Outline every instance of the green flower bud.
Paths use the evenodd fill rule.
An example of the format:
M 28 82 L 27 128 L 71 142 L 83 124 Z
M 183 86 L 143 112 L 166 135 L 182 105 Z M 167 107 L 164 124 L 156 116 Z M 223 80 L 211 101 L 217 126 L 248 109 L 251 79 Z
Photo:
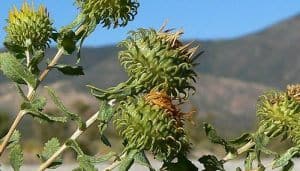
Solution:
M 160 32 L 150 29 L 140 29 L 135 32 L 131 32 L 128 38 L 119 45 L 126 50 L 119 52 L 119 59 L 126 72 L 128 73 L 129 77 L 133 79 L 133 81 L 137 88 L 141 86 L 145 89 L 154 89 L 166 91 L 166 93 L 174 97 L 179 97 L 183 94 L 186 98 L 190 89 L 194 89 L 191 83 L 196 81 L 196 74 L 193 67 L 195 66 L 193 58 L 192 58 L 196 48 L 189 48 L 189 44 L 184 46 L 178 39 L 183 32 L 179 31 L 174 33 L 168 32 Z
M 139 3 L 135 0 L 77 0 L 79 6 L 85 18 L 85 22 L 90 23 L 94 23 L 98 24 L 101 23 L 104 27 L 108 27 L 108 28 L 112 26 L 115 27 L 121 26 L 122 27 L 127 25 L 128 21 L 132 21 L 137 13 L 137 8 L 139 7 Z
M 182 122 L 183 120 L 182 115 L 172 103 L 169 97 L 164 93 L 156 92 L 152 92 L 145 97 L 129 98 L 128 101 L 122 101 L 118 109 L 118 114 L 114 122 L 117 129 L 126 141 L 127 143 L 125 151 L 134 149 L 150 151 L 158 158 L 164 160 L 171 160 L 179 154 L 185 154 L 189 151 L 190 145 L 185 133 Z
M 267 93 L 263 95 L 259 98 L 259 102 L 257 106 L 257 114 L 260 121 L 260 128 L 263 128 L 265 134 L 270 137 L 275 137 L 282 134 L 288 135 L 295 144 L 300 145 L 300 124 L 299 120 L 300 116 L 300 104 L 293 98 L 289 97 L 286 93 L 282 92 L 277 92 L 273 91 Z
M 49 40 L 52 34 L 53 29 L 52 24 L 47 11 L 45 7 L 40 5 L 36 11 L 33 6 L 31 6 L 25 2 L 19 11 L 15 6 L 9 13 L 9 16 L 7 21 L 7 25 L 5 28 L 7 35 L 6 39 L 11 43 L 17 46 L 25 48 L 30 48 L 43 49 L 48 46 Z

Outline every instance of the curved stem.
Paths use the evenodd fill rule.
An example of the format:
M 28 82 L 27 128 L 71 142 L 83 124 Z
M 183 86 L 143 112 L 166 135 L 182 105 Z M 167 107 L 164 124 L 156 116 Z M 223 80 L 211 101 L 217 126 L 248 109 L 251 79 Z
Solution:
M 68 147 L 65 142 L 48 160 L 41 165 L 40 166 L 38 170 L 39 171 L 44 171 L 55 159 L 65 151 Z M 97 119 L 99 112 L 97 112 L 89 118 L 86 122 L 86 128 L 89 128 Z M 72 140 L 76 140 L 84 131 L 85 130 L 81 130 L 78 128 L 73 134 L 70 138 Z

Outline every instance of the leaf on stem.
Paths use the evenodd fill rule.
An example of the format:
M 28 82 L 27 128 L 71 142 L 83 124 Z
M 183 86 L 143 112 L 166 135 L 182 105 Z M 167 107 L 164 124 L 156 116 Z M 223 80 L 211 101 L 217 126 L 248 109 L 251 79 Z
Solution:
M 57 38 L 56 40 L 58 44 L 58 49 L 59 49 L 63 48 L 64 52 L 64 54 L 66 54 L 68 55 L 73 53 L 76 49 L 76 45 L 77 39 L 75 33 L 75 32 L 70 29 L 63 29 L 57 34 Z
M 52 138 L 46 143 L 45 144 L 44 149 L 41 154 L 39 154 L 37 155 L 39 159 L 43 162 L 47 161 L 60 147 L 60 144 L 57 138 Z M 47 168 L 55 169 L 56 168 L 60 165 L 62 164 L 62 157 L 61 155 L 55 159 Z
M 11 80 L 19 84 L 27 84 L 31 86 L 31 87 L 35 87 L 37 83 L 37 79 L 25 66 L 20 63 L 20 61 L 15 58 L 15 56 L 10 53 L 1 53 L 0 56 L 0 67 L 3 73 Z
M 221 171 L 225 171 L 224 166 L 223 167 L 224 162 L 222 160 L 218 160 L 215 156 L 211 155 L 205 155 L 198 159 L 198 161 L 204 165 L 205 169 L 205 170 L 202 171 L 217 171 L 217 170 Z
M 114 110 L 112 106 L 107 103 L 109 102 L 106 101 L 102 101 L 104 102 L 101 102 L 99 115 L 98 115 L 97 119 L 99 122 L 99 126 L 98 124 L 99 131 L 101 138 L 101 140 L 105 145 L 110 146 L 112 146 L 111 145 L 108 139 L 104 136 L 104 132 L 106 129 L 113 116 L 114 112 Z
M 293 157 L 300 152 L 300 147 L 291 147 L 291 148 L 287 150 L 284 154 L 280 155 L 280 157 L 279 157 L 273 161 L 273 165 L 272 168 L 274 169 L 279 167 L 283 167 L 288 165 Z
M 10 148 L 10 151 L 9 156 L 10 162 L 14 170 L 15 171 L 19 171 L 21 166 L 22 166 L 23 162 L 23 154 L 20 144 L 16 144 Z
M 21 166 L 22 166 L 23 162 L 23 154 L 21 146 L 19 143 L 21 136 L 20 132 L 16 130 L 13 134 L 9 141 L 9 146 L 8 144 L 7 148 L 10 149 L 9 158 L 11 164 L 14 170 L 15 171 L 19 171 Z
M 57 95 L 55 91 L 51 88 L 46 86 L 45 88 L 46 88 L 50 97 L 54 103 L 63 114 L 66 115 L 67 118 L 71 120 L 75 121 L 80 129 L 85 129 L 85 124 L 82 120 L 80 116 L 76 113 L 74 113 L 70 111 L 65 107 L 63 103 Z
M 232 153 L 233 155 L 236 154 L 236 149 L 232 146 L 224 139 L 218 135 L 216 130 L 213 127 L 213 126 L 207 123 L 204 123 L 204 127 L 206 135 L 211 142 L 217 144 L 223 145 L 227 153 Z
M 178 157 L 178 161 L 175 163 L 168 162 L 164 162 L 164 163 L 161 169 L 163 171 L 198 171 L 198 169 L 190 160 L 186 158 L 186 156 L 181 155 L 179 156 Z M 203 157 L 198 160 L 200 161 Z
M 83 68 L 82 66 L 73 66 L 65 64 L 58 64 L 54 66 L 51 68 L 55 68 L 64 74 L 67 75 L 75 76 L 80 75 L 84 75 Z

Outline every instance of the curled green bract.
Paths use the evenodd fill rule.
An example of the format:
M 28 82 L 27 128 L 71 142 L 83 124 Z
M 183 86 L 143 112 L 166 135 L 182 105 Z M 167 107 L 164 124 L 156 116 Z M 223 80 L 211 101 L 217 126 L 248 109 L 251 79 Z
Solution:
M 109 29 L 112 25 L 114 28 L 119 26 L 123 27 L 127 25 L 128 21 L 132 21 L 137 13 L 137 8 L 139 7 L 139 3 L 135 0 L 77 0 L 77 3 L 80 8 L 82 13 L 84 17 L 84 22 L 88 24 L 99 24 L 99 23 L 103 25 L 103 27 L 108 27 Z
M 178 124 L 178 120 L 172 114 L 169 110 L 161 106 L 154 104 L 149 103 L 147 100 L 142 97 L 135 98 L 129 98 L 127 102 L 123 101 L 118 108 L 118 112 L 115 118 L 114 122 L 120 134 L 125 140 L 127 142 L 125 150 L 129 151 L 134 149 L 141 150 L 149 151 L 153 153 L 158 159 L 165 160 L 172 160 L 180 154 L 184 155 L 189 151 L 190 145 L 185 133 L 183 126 L 180 124 Z
M 283 92 L 272 91 L 266 93 L 260 97 L 257 107 L 257 115 L 260 121 L 259 124 L 261 129 L 263 130 L 264 134 L 270 137 L 275 137 L 281 135 L 285 135 L 291 139 L 296 145 L 300 145 L 300 124 L 299 120 L 300 116 L 300 104 L 293 98 L 289 97 L 287 93 Z
M 40 5 L 36 11 L 33 6 L 25 2 L 19 11 L 15 6 L 9 13 L 9 16 L 7 20 L 7 26 L 5 27 L 6 33 L 7 31 L 6 41 L 9 41 L 9 43 L 22 48 L 26 48 L 43 49 L 48 46 L 53 31 L 52 22 L 49 17 L 49 15 L 45 7 Z

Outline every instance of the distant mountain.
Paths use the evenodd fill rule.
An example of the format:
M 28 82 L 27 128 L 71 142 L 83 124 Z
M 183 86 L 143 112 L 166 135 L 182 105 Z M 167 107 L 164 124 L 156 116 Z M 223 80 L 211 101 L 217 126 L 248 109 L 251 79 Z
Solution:
M 229 77 L 246 81 L 256 82 L 267 85 L 277 87 L 285 87 L 286 84 L 300 82 L 300 34 L 300 15 L 274 25 L 266 30 L 243 37 L 238 39 L 221 41 L 203 42 L 203 47 L 206 51 L 205 55 L 202 59 L 199 68 L 199 72 L 211 74 L 216 76 Z
M 277 24 L 263 31 L 233 40 L 195 42 L 200 44 L 205 53 L 199 60 L 200 64 L 197 68 L 199 75 L 199 79 L 196 85 L 198 91 L 192 98 L 191 106 L 195 106 L 198 109 L 200 117 L 213 120 L 222 131 L 227 131 L 246 129 L 250 129 L 255 122 L 255 105 L 257 97 L 264 91 L 272 87 L 283 88 L 289 83 L 300 82 L 300 15 Z M 115 85 L 120 82 L 126 80 L 127 77 L 117 59 L 119 49 L 114 46 L 106 46 L 94 48 L 83 48 L 81 63 L 85 70 L 85 76 L 75 77 L 64 76 L 56 71 L 53 71 L 43 84 L 50 84 L 58 89 L 61 96 L 66 99 L 68 104 L 72 104 L 71 99 L 81 98 L 87 103 L 97 106 L 97 102 L 89 96 L 85 84 L 91 84 L 103 88 Z M 14 110 L 17 96 L 5 78 L 1 74 L 0 79 L 0 107 L 9 111 Z M 68 56 L 63 59 L 61 63 L 75 63 L 77 58 Z M 46 52 L 48 57 L 54 55 L 56 49 L 50 49 Z M 233 129 L 228 130 L 228 127 Z

